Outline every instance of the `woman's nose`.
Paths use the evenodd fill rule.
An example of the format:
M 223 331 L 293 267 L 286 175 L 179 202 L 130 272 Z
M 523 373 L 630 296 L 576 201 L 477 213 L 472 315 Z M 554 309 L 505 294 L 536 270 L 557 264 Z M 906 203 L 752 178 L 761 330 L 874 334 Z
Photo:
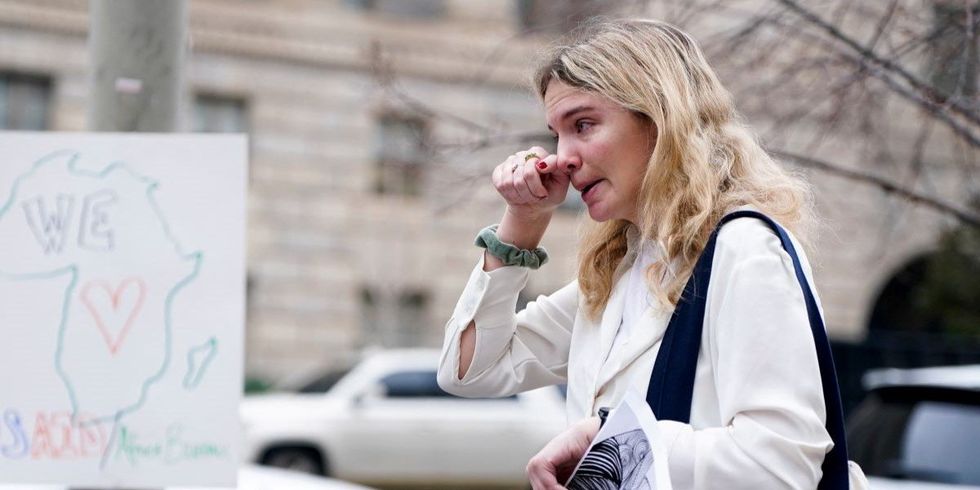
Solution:
M 565 154 L 559 151 L 557 165 L 560 170 L 569 175 L 582 166 L 580 160 L 577 155 Z

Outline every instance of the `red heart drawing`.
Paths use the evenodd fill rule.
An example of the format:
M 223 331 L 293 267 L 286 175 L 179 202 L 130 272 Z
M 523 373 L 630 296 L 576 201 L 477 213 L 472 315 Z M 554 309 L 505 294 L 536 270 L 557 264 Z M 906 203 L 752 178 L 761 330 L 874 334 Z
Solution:
M 114 291 L 107 281 L 97 280 L 86 283 L 81 290 L 81 300 L 91 314 L 97 325 L 110 351 L 114 356 L 123 343 L 142 307 L 146 296 L 146 285 L 140 277 L 130 277 L 123 280 Z M 127 293 L 135 288 L 135 294 Z

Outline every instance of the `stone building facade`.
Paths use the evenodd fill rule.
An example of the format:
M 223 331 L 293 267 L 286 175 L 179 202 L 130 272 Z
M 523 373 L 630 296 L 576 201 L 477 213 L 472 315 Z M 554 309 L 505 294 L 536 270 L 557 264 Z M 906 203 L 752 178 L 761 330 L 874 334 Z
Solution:
M 190 31 L 184 128 L 189 131 L 247 131 L 250 135 L 250 183 L 248 209 L 247 373 L 269 379 L 343 362 L 366 346 L 439 345 L 442 326 L 479 254 L 471 242 L 477 230 L 498 220 L 503 208 L 489 184 L 489 170 L 508 154 L 531 145 L 530 141 L 503 143 L 494 135 L 543 130 L 542 110 L 525 86 L 526 66 L 549 36 L 521 34 L 539 16 L 556 14 L 526 1 L 413 0 L 409 1 L 295 0 L 190 0 Z M 860 339 L 880 287 L 907 261 L 932 248 L 947 219 L 933 212 L 913 207 L 872 187 L 821 173 L 811 173 L 825 225 L 811 253 L 832 336 Z M 0 74 L 6 129 L 85 130 L 87 86 L 87 6 L 84 0 L 1 0 L 0 5 Z M 576 229 L 582 216 L 573 200 L 555 218 L 544 243 L 556 260 L 532 276 L 525 297 L 550 292 L 574 278 Z M 924 158 L 953 167 L 958 147 L 953 143 L 930 146 Z M 858 163 L 862 154 L 839 142 L 821 155 L 824 159 Z M 954 201 L 964 199 L 962 186 L 940 172 L 932 183 Z M 772 122 L 749 109 L 746 119 L 763 130 Z M 900 140 L 911 126 L 898 124 L 893 134 Z M 475 144 L 488 137 L 493 144 Z

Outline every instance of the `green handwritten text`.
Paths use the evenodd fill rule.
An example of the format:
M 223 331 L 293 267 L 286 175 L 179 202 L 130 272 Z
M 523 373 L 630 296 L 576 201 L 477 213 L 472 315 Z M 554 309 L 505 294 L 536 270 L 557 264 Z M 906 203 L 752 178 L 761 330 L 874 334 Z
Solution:
M 228 456 L 228 447 L 207 441 L 194 441 L 185 436 L 183 427 L 179 424 L 172 424 L 167 428 L 165 440 L 161 441 L 152 441 L 140 440 L 138 436 L 126 426 L 121 426 L 118 436 L 118 441 L 115 453 L 117 459 L 122 458 L 132 466 L 138 466 L 141 461 L 153 460 L 162 461 L 168 465 L 172 465 L 187 461 L 206 459 L 220 459 Z

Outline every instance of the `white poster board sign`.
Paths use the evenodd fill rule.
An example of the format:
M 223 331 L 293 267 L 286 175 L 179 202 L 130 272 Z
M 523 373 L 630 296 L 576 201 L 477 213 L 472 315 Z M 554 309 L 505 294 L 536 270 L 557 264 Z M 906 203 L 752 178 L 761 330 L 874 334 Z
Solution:
M 238 410 L 243 383 L 245 193 L 247 177 L 247 144 L 242 135 L 163 135 L 64 133 L 0 133 L 0 372 L 0 483 L 56 483 L 75 486 L 120 487 L 162 487 L 168 485 L 233 485 L 239 461 L 240 433 Z

